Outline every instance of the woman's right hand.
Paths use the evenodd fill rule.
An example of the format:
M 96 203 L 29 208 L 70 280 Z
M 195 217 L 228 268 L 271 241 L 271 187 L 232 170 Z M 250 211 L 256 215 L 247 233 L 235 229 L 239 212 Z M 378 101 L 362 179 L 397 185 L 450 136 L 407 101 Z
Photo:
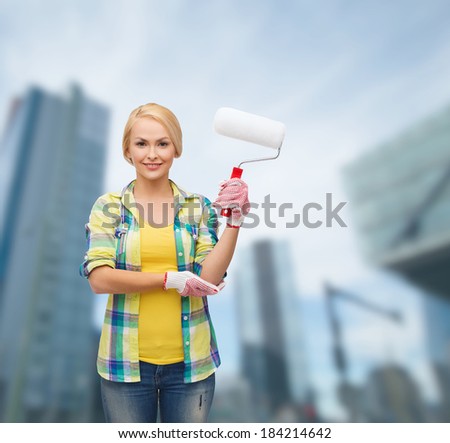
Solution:
M 218 286 L 214 285 L 199 277 L 195 274 L 189 271 L 175 272 L 168 271 L 165 275 L 163 288 L 164 290 L 175 289 L 183 296 L 198 296 L 198 297 L 217 294 L 226 284 L 223 280 Z

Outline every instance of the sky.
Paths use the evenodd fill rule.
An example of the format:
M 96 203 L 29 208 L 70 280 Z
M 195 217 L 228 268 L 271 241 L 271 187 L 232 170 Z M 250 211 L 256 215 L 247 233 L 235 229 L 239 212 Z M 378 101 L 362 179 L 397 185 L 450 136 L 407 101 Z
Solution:
M 450 4 L 445 0 L 383 1 L 323 0 L 319 2 L 301 1 L 181 1 L 68 1 L 44 0 L 39 2 L 3 0 L 0 9 L 0 120 L 4 123 L 11 98 L 23 94 L 32 83 L 58 94 L 64 93 L 71 81 L 79 83 L 88 96 L 105 104 L 111 111 L 105 191 L 119 190 L 134 177 L 134 169 L 121 158 L 122 129 L 131 110 L 146 102 L 157 102 L 173 110 L 182 125 L 184 137 L 184 155 L 175 161 L 170 177 L 183 187 L 214 199 L 220 181 L 228 177 L 233 166 L 249 158 L 271 156 L 272 150 L 216 135 L 212 128 L 214 114 L 219 107 L 228 106 L 281 121 L 287 126 L 286 137 L 278 160 L 246 165 L 243 178 L 248 182 L 251 201 L 260 204 L 268 194 L 276 204 L 293 203 L 293 210 L 287 214 L 300 213 L 306 203 L 315 202 L 325 205 L 326 194 L 331 192 L 334 204 L 348 201 L 342 179 L 342 168 L 364 152 L 389 139 L 450 103 Z M 380 292 L 367 289 L 393 287 L 361 257 L 349 201 L 340 214 L 348 226 L 285 228 L 286 219 L 275 217 L 277 227 L 260 226 L 241 232 L 237 255 L 229 271 L 239 264 L 239 249 L 262 237 L 288 239 L 291 245 L 299 293 L 306 303 L 315 304 L 321 298 L 324 279 L 347 288 L 359 288 L 375 300 Z M 415 343 L 410 352 L 417 352 L 422 339 L 418 292 L 396 281 L 396 296 L 382 298 L 389 303 L 405 300 L 414 322 L 399 343 Z M 234 294 L 230 283 L 223 298 L 213 303 L 213 309 L 231 313 Z M 358 331 L 349 337 L 366 337 L 362 342 L 369 343 L 374 332 L 360 323 Z M 237 354 L 230 349 L 230 372 L 237 366 Z M 218 329 L 226 329 L 230 324 L 219 318 Z M 418 368 L 417 373 L 426 374 L 426 369 Z M 324 220 L 323 213 L 317 213 L 318 219 Z

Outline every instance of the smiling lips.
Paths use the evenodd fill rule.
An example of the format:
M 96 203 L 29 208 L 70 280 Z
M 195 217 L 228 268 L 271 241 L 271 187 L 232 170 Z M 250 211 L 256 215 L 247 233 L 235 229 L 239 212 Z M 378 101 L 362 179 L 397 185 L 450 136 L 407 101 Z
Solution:
M 163 163 L 144 163 L 144 165 L 145 165 L 147 169 L 154 170 L 158 169 L 162 164 Z

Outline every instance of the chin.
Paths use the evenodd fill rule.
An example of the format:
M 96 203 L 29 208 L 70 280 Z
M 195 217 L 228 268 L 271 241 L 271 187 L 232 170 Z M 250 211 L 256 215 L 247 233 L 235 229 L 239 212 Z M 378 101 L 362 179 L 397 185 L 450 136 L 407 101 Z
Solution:
M 146 170 L 144 171 L 140 171 L 140 175 L 146 179 L 151 180 L 156 180 L 161 179 L 167 177 L 168 179 L 168 171 L 150 171 Z

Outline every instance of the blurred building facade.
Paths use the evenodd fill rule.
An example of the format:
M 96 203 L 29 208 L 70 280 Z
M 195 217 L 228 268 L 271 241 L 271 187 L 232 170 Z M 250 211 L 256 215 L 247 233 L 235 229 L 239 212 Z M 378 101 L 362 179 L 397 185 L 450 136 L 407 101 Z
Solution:
M 86 97 L 78 86 L 73 85 L 63 97 L 55 95 L 32 86 L 24 96 L 13 104 L 2 141 L 1 164 L 5 172 L 1 182 L 0 243 L 0 420 L 6 422 L 68 422 L 91 421 L 95 380 L 95 342 L 93 330 L 93 297 L 87 284 L 78 276 L 78 268 L 86 248 L 84 226 L 93 202 L 102 190 L 109 116 L 109 112 L 106 107 Z
M 361 235 L 362 252 L 373 263 L 397 271 L 413 282 L 428 291 L 440 294 L 450 300 L 450 283 L 447 270 L 450 265 L 450 106 L 419 123 L 392 140 L 371 150 L 346 168 L 345 175 L 354 219 Z
M 424 300 L 425 319 L 426 319 L 428 352 L 431 360 L 440 394 L 440 403 L 435 420 L 445 422 L 450 422 L 450 303 L 441 297 L 430 293 Z
M 250 386 L 255 421 L 288 421 L 289 416 L 294 421 L 305 420 L 304 411 L 308 410 L 311 394 L 303 344 L 301 320 L 299 313 L 297 292 L 294 282 L 294 272 L 287 242 L 275 242 L 269 239 L 257 241 L 241 253 L 237 290 L 239 331 L 241 344 L 241 354 L 242 374 Z
M 362 253 L 371 264 L 394 271 L 425 291 L 426 295 L 423 300 L 431 363 L 435 371 L 442 399 L 442 416 L 450 421 L 450 360 L 449 356 L 450 342 L 450 330 L 448 326 L 450 318 L 450 281 L 448 274 L 450 263 L 450 105 L 444 109 L 418 123 L 398 136 L 363 155 L 345 169 L 344 174 L 356 227 L 359 231 Z M 437 310 L 433 308 L 438 302 L 442 306 Z
M 228 382 L 223 388 L 218 384 L 215 391 L 213 404 L 208 418 L 208 422 L 217 423 L 243 423 L 256 421 L 254 407 L 251 400 L 250 386 L 247 380 L 238 374 L 234 374 L 232 382 Z
M 413 423 L 424 422 L 426 419 L 426 412 L 420 390 L 417 384 L 405 369 L 395 365 L 387 365 L 382 367 L 373 369 L 370 373 L 367 381 L 362 393 L 363 400 L 363 410 L 366 416 L 367 422 L 396 423 Z

